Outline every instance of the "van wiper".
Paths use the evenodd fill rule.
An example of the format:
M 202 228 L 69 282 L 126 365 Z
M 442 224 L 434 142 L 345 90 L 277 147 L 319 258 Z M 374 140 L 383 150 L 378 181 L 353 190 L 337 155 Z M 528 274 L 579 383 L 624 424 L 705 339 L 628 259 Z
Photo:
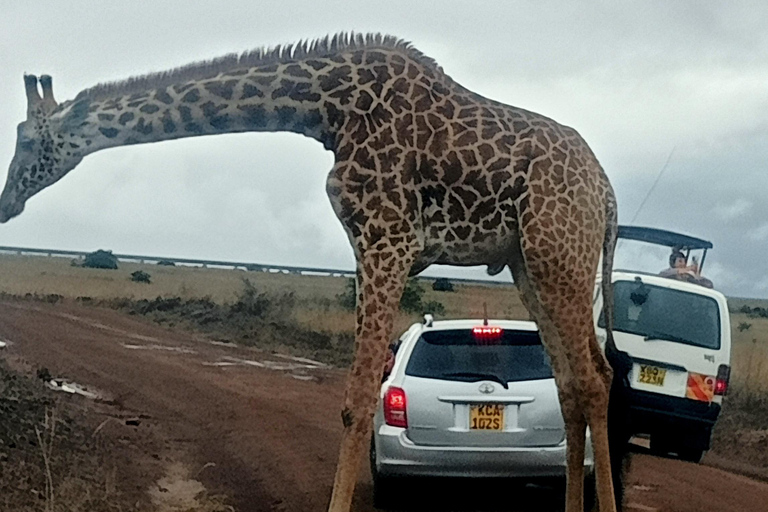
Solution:
M 450 373 L 446 373 L 441 375 L 443 377 L 460 377 L 475 378 L 478 380 L 489 380 L 500 383 L 504 388 L 504 389 L 508 389 L 508 383 L 503 379 L 495 374 L 475 372 L 454 372 Z
M 644 337 L 644 341 L 669 341 L 687 344 L 696 344 L 689 340 L 679 337 L 671 335 L 665 334 L 652 334 Z

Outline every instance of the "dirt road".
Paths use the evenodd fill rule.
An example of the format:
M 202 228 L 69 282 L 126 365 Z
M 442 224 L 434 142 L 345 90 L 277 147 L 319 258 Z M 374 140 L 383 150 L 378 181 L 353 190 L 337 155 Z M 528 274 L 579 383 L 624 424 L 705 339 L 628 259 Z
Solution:
M 144 417 L 142 428 L 152 426 L 172 443 L 183 448 L 202 470 L 199 477 L 210 490 L 231 495 L 240 511 L 324 511 L 330 495 L 341 431 L 339 411 L 343 389 L 344 373 L 310 361 L 292 359 L 211 341 L 183 332 L 175 332 L 120 313 L 93 308 L 20 302 L 0 302 L 0 339 L 8 342 L 7 353 L 19 355 L 36 367 L 46 367 L 53 376 L 70 379 L 94 389 L 123 412 Z M 700 512 L 704 510 L 760 512 L 768 511 L 768 484 L 700 465 L 637 454 L 628 482 L 628 511 Z M 487 482 L 470 486 L 433 484 L 418 488 L 421 495 L 416 509 L 455 510 L 555 510 L 551 489 L 511 488 L 505 483 Z M 370 474 L 366 467 L 362 472 L 354 506 L 355 512 L 372 512 Z

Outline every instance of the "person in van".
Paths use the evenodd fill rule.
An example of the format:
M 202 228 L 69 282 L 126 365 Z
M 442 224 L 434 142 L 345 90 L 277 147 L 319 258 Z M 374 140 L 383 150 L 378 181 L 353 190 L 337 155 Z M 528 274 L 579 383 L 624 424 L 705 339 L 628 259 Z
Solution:
M 701 285 L 708 288 L 713 288 L 712 281 L 702 276 L 699 271 L 699 265 L 694 257 L 692 265 L 688 265 L 685 257 L 679 249 L 675 248 L 669 258 L 670 267 L 660 272 L 660 276 L 679 280 Z

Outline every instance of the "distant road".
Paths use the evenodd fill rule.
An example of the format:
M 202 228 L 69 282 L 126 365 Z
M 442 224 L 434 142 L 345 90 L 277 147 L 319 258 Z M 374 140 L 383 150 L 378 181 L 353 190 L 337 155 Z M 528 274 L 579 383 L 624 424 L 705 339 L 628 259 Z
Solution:
M 320 275 L 350 277 L 355 277 L 355 271 L 348 270 L 324 268 L 291 266 L 256 263 L 210 260 L 170 257 L 151 256 L 120 254 L 113 254 L 118 260 L 145 263 L 151 263 L 155 264 L 160 261 L 168 261 L 178 265 L 230 268 L 240 268 L 245 270 L 306 275 Z M 32 255 L 54 257 L 72 257 L 83 258 L 90 252 L 50 249 L 28 248 L 20 247 L 0 246 L 0 254 Z M 489 286 L 513 286 L 510 281 L 459 278 L 449 277 L 450 281 L 471 284 Z M 439 277 L 418 276 L 422 279 L 434 280 Z

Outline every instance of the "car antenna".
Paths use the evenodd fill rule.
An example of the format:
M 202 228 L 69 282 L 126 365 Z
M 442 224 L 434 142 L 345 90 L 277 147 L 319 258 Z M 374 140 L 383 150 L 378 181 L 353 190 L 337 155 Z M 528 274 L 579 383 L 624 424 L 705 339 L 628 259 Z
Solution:
M 483 320 L 483 324 L 484 326 L 488 326 L 488 321 L 487 304 L 485 301 L 483 304 L 484 313 Z

